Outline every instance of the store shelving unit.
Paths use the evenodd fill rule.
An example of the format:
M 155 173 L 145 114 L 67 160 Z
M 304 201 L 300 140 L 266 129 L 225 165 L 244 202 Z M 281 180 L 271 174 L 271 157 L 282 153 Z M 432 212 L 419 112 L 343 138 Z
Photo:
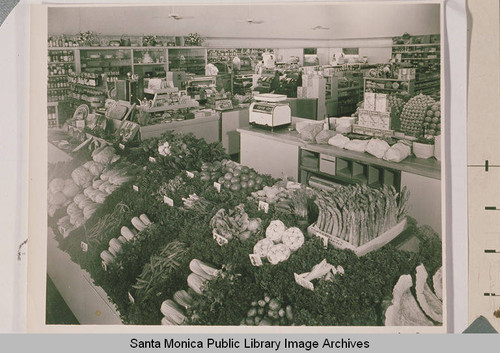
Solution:
M 253 75 L 251 74 L 239 74 L 234 76 L 233 81 L 232 90 L 233 94 L 245 95 L 251 93 L 253 82 Z
M 397 60 L 408 64 L 417 69 L 417 72 L 414 90 L 416 94 L 421 93 L 432 96 L 439 95 L 440 87 L 440 66 L 441 52 L 440 43 L 423 43 L 421 44 L 395 44 L 392 48 L 392 55 Z
M 168 48 L 168 65 L 169 71 L 183 71 L 194 74 L 199 75 L 203 75 L 205 72 L 205 68 L 207 60 L 207 53 L 206 48 L 196 47 L 179 47 L 175 48 Z
M 66 99 L 67 91 L 69 87 L 68 82 L 68 75 L 76 71 L 76 54 L 74 49 L 62 47 L 64 48 L 49 48 L 48 55 L 48 102 L 61 102 Z
M 352 73 L 344 72 L 336 72 L 329 76 L 325 76 L 326 80 L 326 96 L 325 98 L 327 114 L 330 116 L 338 116 L 349 115 L 356 111 L 357 104 L 362 98 L 363 89 L 362 78 Z
M 187 93 L 192 97 L 197 100 L 206 101 L 207 97 L 206 94 L 205 89 L 211 89 L 216 87 L 216 76 L 203 76 L 201 77 L 194 77 L 187 80 L 186 87 Z
M 378 78 L 366 77 L 364 79 L 364 92 L 370 92 L 392 94 L 413 95 L 415 92 L 414 86 L 416 80 L 404 79 Z M 398 88 L 394 88 L 393 83 L 398 83 Z

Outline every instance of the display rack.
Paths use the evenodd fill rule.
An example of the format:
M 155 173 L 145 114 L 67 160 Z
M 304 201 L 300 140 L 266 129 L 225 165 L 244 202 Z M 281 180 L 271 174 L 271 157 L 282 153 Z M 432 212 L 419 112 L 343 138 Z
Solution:
M 421 93 L 428 95 L 439 95 L 440 87 L 440 69 L 441 51 L 439 43 L 422 43 L 420 44 L 397 44 L 392 46 L 392 56 L 398 61 L 409 64 L 417 69 L 415 85 L 414 89 L 416 94 Z
M 58 102 L 49 102 L 47 107 L 48 121 L 48 128 L 57 128 L 59 125 L 59 117 Z
M 373 187 L 380 187 L 384 185 L 395 187 L 396 191 L 400 189 L 401 181 L 401 171 L 389 168 L 382 167 L 378 164 L 373 164 L 351 157 L 344 153 L 345 156 L 336 156 L 305 148 L 300 148 L 300 177 L 302 182 L 309 182 L 313 177 L 313 183 L 317 183 L 323 185 L 325 189 L 334 184 L 364 184 Z
M 363 86 L 361 77 L 349 72 L 336 72 L 329 76 L 325 76 L 326 80 L 326 95 L 325 99 L 326 103 L 326 111 L 329 116 L 338 116 L 349 115 L 356 111 L 357 103 L 362 100 Z
M 412 95 L 414 94 L 414 89 L 415 81 L 410 79 L 402 79 L 380 78 L 364 77 L 364 92 L 370 92 L 391 94 Z M 393 83 L 396 83 L 398 87 L 396 88 Z

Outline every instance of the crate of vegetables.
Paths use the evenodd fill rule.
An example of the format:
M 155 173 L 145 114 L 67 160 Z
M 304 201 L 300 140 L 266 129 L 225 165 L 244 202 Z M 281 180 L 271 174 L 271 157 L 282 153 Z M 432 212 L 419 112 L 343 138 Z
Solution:
M 329 244 L 338 249 L 348 249 L 353 251 L 356 255 L 360 257 L 365 255 L 372 251 L 379 249 L 393 240 L 401 233 L 403 232 L 406 226 L 406 218 L 393 227 L 360 246 L 355 246 L 347 241 L 341 239 L 337 237 L 322 231 L 317 227 L 316 222 L 308 227 L 308 234 L 325 237 L 329 238 Z
M 318 220 L 308 227 L 308 233 L 328 240 L 329 244 L 338 249 L 349 249 L 355 252 L 358 256 L 362 256 L 385 245 L 397 237 L 405 228 L 409 194 L 405 187 L 399 193 L 392 187 L 383 186 L 377 189 L 359 185 L 354 185 L 338 187 L 334 192 L 318 191 L 315 203 L 318 208 Z

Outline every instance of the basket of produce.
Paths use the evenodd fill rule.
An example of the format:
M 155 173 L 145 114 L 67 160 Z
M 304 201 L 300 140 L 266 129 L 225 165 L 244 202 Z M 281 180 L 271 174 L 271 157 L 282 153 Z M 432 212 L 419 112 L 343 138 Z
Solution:
M 363 256 L 372 251 L 379 249 L 397 237 L 406 227 L 407 202 L 409 195 L 405 187 L 399 194 L 393 187 L 384 186 L 381 190 L 358 185 L 339 187 L 335 193 L 319 192 L 315 202 L 319 209 L 317 221 L 308 227 L 308 234 L 328 239 L 328 243 L 339 249 L 349 249 L 355 252 L 357 256 Z

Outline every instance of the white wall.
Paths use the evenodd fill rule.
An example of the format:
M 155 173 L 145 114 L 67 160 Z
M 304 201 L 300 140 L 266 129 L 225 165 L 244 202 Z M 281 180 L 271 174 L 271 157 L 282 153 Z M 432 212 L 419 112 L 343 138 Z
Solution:
M 220 46 L 224 43 L 240 43 L 246 38 L 252 43 L 261 39 L 276 41 L 282 45 L 290 47 L 290 41 L 296 43 L 293 47 L 304 47 L 301 40 L 314 40 L 325 45 L 306 45 L 312 47 L 332 47 L 329 41 L 366 38 L 389 38 L 407 32 L 411 34 L 431 34 L 439 32 L 439 4 L 433 4 L 340 4 L 299 4 L 205 5 L 161 6 L 79 7 L 64 7 L 50 8 L 48 32 L 52 34 L 74 34 L 81 31 L 92 31 L 105 35 L 113 35 L 125 33 L 131 35 L 156 34 L 175 36 L 196 32 L 209 39 L 210 45 Z M 173 12 L 182 15 L 182 19 L 176 21 L 168 16 Z M 327 26 L 329 30 L 311 30 L 316 25 Z M 249 24 L 245 21 L 249 18 L 263 22 L 260 24 Z

